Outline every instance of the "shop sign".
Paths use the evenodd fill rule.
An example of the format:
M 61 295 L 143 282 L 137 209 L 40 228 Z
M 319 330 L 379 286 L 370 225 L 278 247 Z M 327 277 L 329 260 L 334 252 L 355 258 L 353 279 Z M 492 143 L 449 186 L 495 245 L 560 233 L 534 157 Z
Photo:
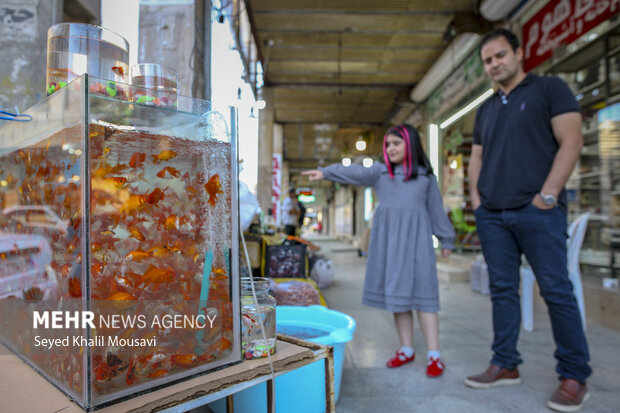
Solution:
M 272 215 L 275 221 L 279 226 L 279 219 L 280 199 L 282 191 L 281 189 L 282 181 L 282 155 L 278 153 L 272 154 L 272 190 L 271 205 Z
M 524 71 L 529 71 L 548 59 L 559 45 L 569 44 L 588 31 L 617 13 L 620 8 L 620 0 L 551 0 L 535 15 L 523 25 L 522 34 L 524 49 Z
M 427 112 L 432 119 L 436 114 L 444 112 L 450 105 L 455 105 L 455 98 L 459 97 L 470 90 L 470 89 L 480 78 L 484 76 L 484 70 L 481 59 L 477 50 L 476 50 L 443 82 L 440 87 L 431 94 L 427 101 Z

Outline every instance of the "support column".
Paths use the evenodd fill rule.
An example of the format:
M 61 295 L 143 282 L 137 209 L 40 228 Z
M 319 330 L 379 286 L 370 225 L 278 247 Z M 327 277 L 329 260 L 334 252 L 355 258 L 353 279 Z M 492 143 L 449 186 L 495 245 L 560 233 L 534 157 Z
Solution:
M 205 30 L 210 31 L 210 16 L 211 6 L 209 0 L 181 1 L 170 3 L 162 3 L 156 0 L 140 0 L 139 36 L 139 53 L 138 61 L 142 63 L 155 63 L 164 65 L 176 70 L 178 75 L 178 94 L 203 99 L 211 99 L 205 93 L 205 64 L 210 64 L 210 42 L 206 44 Z
M 262 91 L 262 96 L 266 103 L 266 107 L 259 112 L 259 125 L 258 164 L 257 187 L 257 198 L 261 207 L 266 214 L 271 207 L 272 199 L 272 166 L 273 144 L 274 123 L 273 90 L 266 86 Z

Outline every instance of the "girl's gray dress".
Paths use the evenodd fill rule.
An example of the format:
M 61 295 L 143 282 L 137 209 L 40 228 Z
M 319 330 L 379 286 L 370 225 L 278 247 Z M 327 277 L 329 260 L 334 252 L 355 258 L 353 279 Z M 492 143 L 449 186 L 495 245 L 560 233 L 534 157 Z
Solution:
M 453 249 L 455 236 L 454 230 L 444 210 L 435 175 L 424 175 L 425 170 L 420 168 L 417 178 L 404 181 L 404 171 L 400 165 L 395 166 L 394 179 L 390 177 L 386 165 L 382 163 L 376 163 L 370 169 L 359 165 L 344 166 L 337 163 L 321 169 L 325 179 L 341 183 L 373 187 L 379 199 L 379 204 L 374 215 L 368 252 L 363 297 L 363 304 L 384 309 L 393 312 L 416 310 L 427 312 L 437 312 L 439 308 L 438 284 L 435 255 L 432 239 L 432 233 L 442 242 L 443 248 Z

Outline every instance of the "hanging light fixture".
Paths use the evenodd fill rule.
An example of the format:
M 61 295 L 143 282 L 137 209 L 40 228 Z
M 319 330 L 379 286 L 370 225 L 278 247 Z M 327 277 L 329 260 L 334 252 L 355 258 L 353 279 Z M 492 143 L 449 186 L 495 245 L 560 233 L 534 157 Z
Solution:
M 372 158 L 368 157 L 367 157 L 362 160 L 362 165 L 367 168 L 370 168 L 373 164 L 374 163 Z
M 347 157 L 346 157 L 344 158 L 343 158 L 341 162 L 342 162 L 342 165 L 347 166 L 347 167 L 351 165 L 352 161 L 351 158 Z
M 355 144 L 356 149 L 359 151 L 363 151 L 365 150 L 367 146 L 366 142 L 360 134 Z

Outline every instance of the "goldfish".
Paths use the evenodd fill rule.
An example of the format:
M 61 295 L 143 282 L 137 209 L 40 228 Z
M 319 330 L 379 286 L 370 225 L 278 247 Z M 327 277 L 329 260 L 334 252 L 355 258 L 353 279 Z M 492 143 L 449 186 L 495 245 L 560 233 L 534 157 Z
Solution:
M 159 218 L 158 223 L 158 229 L 161 229 L 162 227 L 167 230 L 178 229 L 180 223 L 180 219 L 176 215 L 172 214 L 168 216 L 163 215 Z
M 156 206 L 160 200 L 164 200 L 165 196 L 164 192 L 160 189 L 159 188 L 155 188 L 149 195 L 146 195 L 146 202 L 147 202 Z
M 100 232 L 101 235 L 112 236 L 116 234 L 112 231 L 110 230 L 107 230 Z
M 118 164 L 113 166 L 104 161 L 97 168 L 92 171 L 92 176 L 99 179 L 104 177 L 110 174 L 118 174 L 122 172 L 126 169 L 126 166 L 122 164 Z
M 162 370 L 158 370 L 149 374 L 148 377 L 153 378 L 157 378 L 162 376 L 168 374 L 168 371 L 164 369 L 160 369 Z
M 101 362 L 94 370 L 95 370 L 95 379 L 98 381 L 105 381 L 110 380 L 112 375 L 112 371 L 110 367 L 105 363 Z
M 121 76 L 123 76 L 125 73 L 125 71 L 123 67 L 121 66 L 112 66 L 111 69 L 112 71 Z
M 91 245 L 91 252 L 98 252 L 103 246 L 101 243 L 97 242 L 92 242 Z
M 148 195 L 138 195 L 132 194 L 126 202 L 120 209 L 120 213 L 132 213 L 139 210 L 143 208 L 149 199 Z
M 217 201 L 217 195 L 223 193 L 220 182 L 218 174 L 214 174 L 208 181 L 204 186 L 205 190 L 209 196 L 208 202 L 211 206 L 215 206 L 215 202 Z
M 171 361 L 173 365 L 177 365 L 186 366 L 192 365 L 196 359 L 196 355 L 171 355 Z
M 107 157 L 111 151 L 111 149 L 107 147 L 106 146 L 103 150 L 102 158 L 103 157 Z
M 113 183 L 115 187 L 120 188 L 122 188 L 125 184 L 127 182 L 127 178 L 123 177 L 113 177 L 109 178 Z
M 130 167 L 134 168 L 141 167 L 146 158 L 146 154 L 138 152 L 135 152 L 132 156 L 129 162 Z
M 226 274 L 226 271 L 222 268 L 213 268 L 212 272 L 217 273 L 215 274 L 219 274 L 221 275 Z
M 44 295 L 43 291 L 39 288 L 37 287 L 33 287 L 31 288 L 23 291 L 24 299 L 24 300 L 31 301 L 35 301 L 40 300 L 42 299 Z
M 162 161 L 167 161 L 177 156 L 177 155 L 174 151 L 170 150 L 164 150 L 158 155 L 151 155 L 154 164 L 157 164 Z
M 172 167 L 168 166 L 167 166 L 157 173 L 156 176 L 160 178 L 164 178 L 167 171 L 171 176 L 175 177 L 179 177 L 180 175 L 180 171 Z
M 63 264 L 60 268 L 59 272 L 62 274 L 63 278 L 69 275 L 72 267 L 71 264 Z
M 151 284 L 159 284 L 171 281 L 175 274 L 173 271 L 166 269 L 158 268 L 150 264 L 147 270 L 144 274 L 142 278 L 142 282 L 145 286 Z
M 139 241 L 143 241 L 146 239 L 144 235 L 137 226 L 129 226 L 128 229 L 131 235 L 129 236 L 136 239 Z
M 117 292 L 113 294 L 107 299 L 112 300 L 136 300 L 136 297 L 124 292 Z
M 69 288 L 69 292 L 72 297 L 80 298 L 82 296 L 80 280 L 78 278 L 72 277 L 71 279 L 70 277 L 68 284 Z
M 105 266 L 103 262 L 96 260 L 92 260 L 91 271 L 92 274 L 94 275 L 98 275 L 102 273 L 104 269 Z
M 145 251 L 138 249 L 131 252 L 124 257 L 127 259 L 137 261 L 141 261 L 149 257 L 150 255 L 149 251 Z
M 163 258 L 168 257 L 173 254 L 172 253 L 172 252 L 168 246 L 165 245 L 157 247 L 153 247 L 147 251 L 152 254 L 153 257 L 158 258 Z
M 135 362 L 133 359 L 129 362 L 129 364 L 127 368 L 126 377 L 125 381 L 127 385 L 132 385 L 135 379 L 135 371 L 136 367 Z

